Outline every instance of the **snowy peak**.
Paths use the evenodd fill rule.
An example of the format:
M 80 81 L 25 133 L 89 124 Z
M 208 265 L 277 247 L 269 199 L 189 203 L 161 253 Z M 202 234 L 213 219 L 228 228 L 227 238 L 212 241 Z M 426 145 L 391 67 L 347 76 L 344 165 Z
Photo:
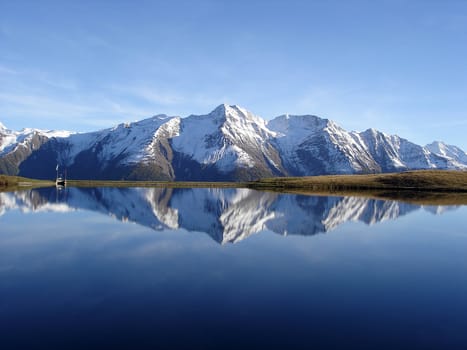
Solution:
M 429 151 L 439 156 L 446 157 L 461 163 L 467 163 L 467 154 L 462 150 L 458 147 L 453 145 L 448 145 L 443 142 L 437 141 L 432 142 L 432 143 L 425 146 Z
M 215 121 L 216 124 L 219 125 L 226 123 L 234 124 L 238 124 L 238 126 L 242 126 L 246 125 L 250 123 L 254 123 L 260 125 L 264 127 L 266 124 L 265 120 L 255 115 L 251 112 L 237 105 L 233 105 L 221 104 L 213 110 L 213 111 L 206 115 L 192 115 L 187 118 L 203 119 L 203 117 Z
M 278 133 L 277 137 L 282 137 L 286 136 L 294 138 L 294 139 L 299 138 L 297 141 L 301 140 L 321 130 L 325 129 L 329 122 L 329 120 L 312 115 L 291 115 L 287 114 L 276 117 L 267 123 L 267 127 L 274 132 Z
M 247 110 L 239 106 L 235 105 L 230 106 L 224 105 L 225 115 L 225 124 L 223 125 L 222 132 L 232 140 L 235 140 L 244 137 L 254 140 L 264 139 L 274 135 L 267 127 L 266 121 Z
M 271 176 L 280 166 L 280 160 L 277 152 L 270 143 L 275 134 L 268 129 L 264 120 L 243 108 L 236 105 L 228 105 L 224 104 L 219 106 L 207 115 L 192 115 L 180 121 L 180 134 L 171 140 L 173 148 L 187 161 L 194 161 L 199 164 L 205 169 L 210 168 L 213 173 L 220 172 L 222 177 L 236 176 L 232 172 L 240 171 L 248 178 L 254 178 L 261 174 Z M 241 169 L 254 169 L 245 172 Z M 249 175 L 258 171 L 258 175 Z
M 27 129 L 17 132 L 8 130 L 0 123 L 0 173 L 41 178 L 53 178 L 56 163 L 65 166 L 75 178 L 150 180 L 235 181 L 252 180 L 264 177 L 391 172 L 412 169 L 467 169 L 467 154 L 457 147 L 438 142 L 422 147 L 396 135 L 388 135 L 372 128 L 362 132 L 348 132 L 333 121 L 312 115 L 281 115 L 268 122 L 240 106 L 221 104 L 206 115 L 193 115 L 183 118 L 161 114 L 139 121 L 118 124 L 112 128 L 86 133 L 73 133 L 65 131 L 48 131 Z
M 426 145 L 425 147 L 433 153 L 444 156 L 452 156 L 451 152 L 450 147 L 443 142 L 439 141 L 435 141 L 431 143 Z
M 399 171 L 411 169 L 426 169 L 437 168 L 430 157 L 429 152 L 424 148 L 396 135 L 388 135 L 374 129 L 369 129 L 359 134 L 368 149 L 375 159 L 381 166 L 383 172 Z
M 19 147 L 29 147 L 30 143 L 40 137 L 45 138 L 44 132 L 42 132 L 39 130 L 27 128 L 20 131 L 13 131 L 5 128 L 0 130 L 0 157 L 9 153 L 13 151 Z
M 168 116 L 164 114 L 160 114 L 149 118 L 144 119 L 139 121 L 129 122 L 125 122 L 121 123 L 110 129 L 105 129 L 101 131 L 105 132 L 108 131 L 112 131 L 120 129 L 143 128 L 155 128 L 157 129 L 160 124 L 168 121 L 173 118 L 177 118 L 174 116 Z
M 263 125 L 265 124 L 265 121 L 261 118 L 255 115 L 251 112 L 237 105 L 231 105 L 229 106 L 225 106 L 226 115 L 232 118 L 234 118 L 234 120 L 248 120 L 248 121 Z
M 66 138 L 76 133 L 73 132 L 64 130 L 49 130 L 45 131 L 39 130 L 38 132 L 43 135 L 49 138 L 53 138 L 51 137 L 58 138 Z
M 72 164 L 76 156 L 83 151 L 90 150 L 95 153 L 98 159 L 102 163 L 109 163 L 118 158 L 118 163 L 123 165 L 134 164 L 151 159 L 151 155 L 148 152 L 148 148 L 153 140 L 155 134 L 162 125 L 169 122 L 176 117 L 170 117 L 166 115 L 159 115 L 143 120 L 130 123 L 122 123 L 110 129 L 105 129 L 98 132 L 78 134 L 70 139 L 70 144 L 68 149 L 72 150 L 64 161 L 67 164 Z
M 293 176 L 312 175 L 318 175 L 328 173 L 374 172 L 379 170 L 371 156 L 364 147 L 360 139 L 356 138 L 332 121 L 311 115 L 296 116 L 284 115 L 276 118 L 268 123 L 268 127 L 277 133 L 276 142 L 282 156 L 283 161 L 291 171 Z
M 373 142 L 375 147 L 376 147 L 384 143 L 391 142 L 396 138 L 400 138 L 397 136 L 392 136 L 388 135 L 385 133 L 377 130 L 373 128 L 370 128 L 362 132 L 358 133 L 363 139 L 369 142 Z
M 400 139 L 397 137 L 392 137 L 385 134 L 372 128 L 356 134 L 362 141 L 365 146 L 375 159 L 385 171 L 396 171 L 405 169 L 406 165 L 401 161 L 398 148 L 400 144 Z

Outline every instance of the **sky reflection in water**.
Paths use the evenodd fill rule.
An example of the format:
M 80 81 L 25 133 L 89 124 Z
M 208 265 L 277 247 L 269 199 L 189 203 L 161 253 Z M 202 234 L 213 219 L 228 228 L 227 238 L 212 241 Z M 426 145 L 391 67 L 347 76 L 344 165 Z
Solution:
M 4 344 L 36 348 L 131 347 L 236 348 L 241 346 L 309 348 L 313 346 L 374 348 L 415 347 L 434 348 L 466 345 L 467 303 L 467 256 L 466 207 L 427 207 L 350 197 L 310 197 L 259 192 L 247 190 L 161 189 L 68 189 L 58 193 L 53 189 L 0 194 L 0 338 Z

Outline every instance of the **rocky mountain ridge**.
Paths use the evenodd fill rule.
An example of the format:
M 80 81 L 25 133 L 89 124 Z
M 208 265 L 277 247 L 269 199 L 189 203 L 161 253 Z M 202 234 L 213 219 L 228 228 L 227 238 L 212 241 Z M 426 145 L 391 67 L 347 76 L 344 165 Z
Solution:
M 467 169 L 467 155 L 462 149 L 438 141 L 422 147 L 396 135 L 391 135 L 372 129 L 361 132 L 348 132 L 332 121 L 309 115 L 283 115 L 267 121 L 238 106 L 220 105 L 207 115 L 191 115 L 185 118 L 174 116 L 159 115 L 133 123 L 123 123 L 111 128 L 89 133 L 74 133 L 25 129 L 18 132 L 9 130 L 0 123 L 0 173 L 38 178 L 54 178 L 57 164 L 67 169 L 70 177 L 76 179 L 97 179 L 231 181 L 252 180 L 262 177 L 393 172 L 417 169 Z

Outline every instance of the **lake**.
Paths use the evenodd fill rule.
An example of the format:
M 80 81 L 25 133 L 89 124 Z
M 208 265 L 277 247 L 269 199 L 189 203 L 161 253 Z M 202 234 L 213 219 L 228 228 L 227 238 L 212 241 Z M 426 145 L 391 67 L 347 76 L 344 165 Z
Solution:
M 107 348 L 154 349 L 177 348 L 190 349 L 293 348 L 424 349 L 467 348 L 467 206 L 427 206 L 357 197 L 306 196 L 237 189 L 69 188 L 45 188 L 28 191 L 0 193 L 0 344 L 3 349 L 72 349 Z

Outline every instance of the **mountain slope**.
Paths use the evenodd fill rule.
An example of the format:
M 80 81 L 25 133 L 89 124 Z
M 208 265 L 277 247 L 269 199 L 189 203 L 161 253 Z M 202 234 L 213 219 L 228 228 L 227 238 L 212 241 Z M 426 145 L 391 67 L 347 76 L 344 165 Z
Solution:
M 411 169 L 424 169 L 437 168 L 435 157 L 426 149 L 421 146 L 417 145 L 395 135 L 387 135 L 374 129 L 369 129 L 363 132 L 353 134 L 361 138 L 365 146 L 369 151 L 376 162 L 380 165 L 383 172 L 388 172 L 401 171 Z
M 348 132 L 330 120 L 310 115 L 297 116 L 282 115 L 268 122 L 239 106 L 222 104 L 207 115 L 191 115 L 185 118 L 160 115 L 133 123 L 122 123 L 112 128 L 86 133 L 57 132 L 26 129 L 19 132 L 12 131 L 0 124 L 0 173 L 47 179 L 54 178 L 56 165 L 66 168 L 70 178 L 79 179 L 181 180 L 202 181 L 229 181 L 251 180 L 263 177 L 392 172 L 413 169 L 467 169 L 467 154 L 457 147 L 438 142 L 422 147 L 396 135 L 389 135 L 373 129 L 360 132 Z
M 155 134 L 161 126 L 171 121 L 175 117 L 168 117 L 164 115 L 160 115 L 131 124 L 123 123 L 113 128 L 89 133 L 73 134 L 68 137 L 53 137 L 49 139 L 30 157 L 23 162 L 20 167 L 20 173 L 30 177 L 47 178 L 53 177 L 56 163 L 66 168 L 74 178 L 89 179 L 133 179 L 156 178 L 166 179 L 167 170 L 160 167 L 163 163 L 154 150 L 154 138 L 157 138 Z M 144 164 L 155 164 L 152 168 L 144 168 Z M 140 171 L 144 176 L 140 175 Z
M 458 147 L 452 145 L 448 145 L 442 142 L 438 141 L 434 141 L 434 142 L 425 146 L 425 148 L 429 150 L 432 154 L 436 155 L 442 158 L 447 158 L 448 167 L 457 168 L 462 168 L 467 162 L 467 154 L 462 150 Z
M 379 172 L 380 168 L 358 138 L 354 137 L 332 121 L 309 115 L 303 116 L 296 116 L 282 115 L 268 122 L 268 127 L 277 133 L 275 141 L 284 162 L 289 170 L 290 174 L 295 176 L 312 175 Z
M 24 129 L 18 132 L 7 129 L 1 122 L 0 125 L 0 173 L 11 175 L 18 175 L 20 172 L 19 166 L 32 155 L 32 153 L 40 149 L 50 138 L 61 137 L 65 138 L 70 136 L 71 132 L 61 131 L 47 131 L 35 129 Z
M 177 153 L 177 180 L 214 180 L 219 178 L 233 180 L 247 180 L 267 176 L 281 175 L 286 173 L 282 166 L 278 152 L 270 142 L 276 135 L 268 129 L 264 120 L 237 106 L 221 105 L 207 115 L 192 115 L 180 121 L 180 134 L 172 139 L 173 150 Z M 192 166 L 188 167 L 185 164 L 190 162 Z

